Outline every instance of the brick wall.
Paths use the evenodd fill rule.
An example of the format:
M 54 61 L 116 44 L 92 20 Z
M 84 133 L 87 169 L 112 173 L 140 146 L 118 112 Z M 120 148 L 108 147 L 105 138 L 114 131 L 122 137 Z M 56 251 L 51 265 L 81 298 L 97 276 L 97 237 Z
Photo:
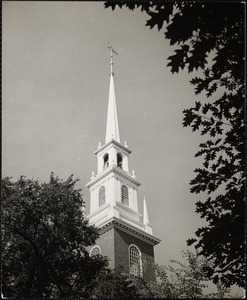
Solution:
M 115 268 L 115 264 L 114 245 L 114 228 L 111 228 L 111 229 L 102 234 L 102 235 L 97 239 L 96 244 L 100 246 L 101 250 L 101 254 L 104 256 L 107 256 L 109 260 L 109 264 L 110 268 Z
M 101 255 L 109 257 L 109 265 L 113 270 L 119 266 L 117 265 L 122 265 L 124 269 L 124 272 L 129 273 L 129 254 L 128 249 L 131 244 L 135 244 L 140 250 L 142 254 L 142 258 L 145 263 L 145 259 L 146 260 L 152 263 L 154 262 L 154 251 L 153 246 L 119 229 L 113 228 L 105 232 L 97 239 L 96 244 L 100 246 L 101 250 Z M 155 275 L 154 270 L 149 262 L 145 267 L 144 263 L 143 274 L 144 280 L 151 281 L 155 281 Z
M 119 264 L 123 266 L 126 273 L 129 273 L 129 252 L 128 254 L 129 245 L 134 244 L 139 248 L 142 254 L 143 261 L 147 260 L 151 262 L 152 264 L 154 261 L 154 253 L 153 246 L 129 234 L 124 232 L 119 229 L 115 229 L 114 233 L 115 249 L 115 268 Z M 155 280 L 155 277 L 154 270 L 150 264 L 147 264 L 143 271 L 144 279 L 148 280 L 146 281 L 151 281 Z

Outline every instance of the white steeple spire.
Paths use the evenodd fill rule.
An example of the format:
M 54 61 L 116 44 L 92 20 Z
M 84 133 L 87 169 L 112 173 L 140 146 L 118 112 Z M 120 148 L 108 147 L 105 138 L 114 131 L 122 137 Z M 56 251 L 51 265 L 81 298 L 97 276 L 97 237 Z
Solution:
M 117 54 L 117 52 L 113 50 L 112 46 L 108 46 L 108 47 L 111 51 L 111 59 L 110 64 L 111 68 L 110 77 L 110 82 L 109 95 L 108 106 L 107 121 L 106 134 L 105 143 L 106 143 L 113 139 L 120 143 L 120 139 L 118 123 L 117 110 L 116 105 L 116 101 L 114 83 L 113 62 L 113 53 Z

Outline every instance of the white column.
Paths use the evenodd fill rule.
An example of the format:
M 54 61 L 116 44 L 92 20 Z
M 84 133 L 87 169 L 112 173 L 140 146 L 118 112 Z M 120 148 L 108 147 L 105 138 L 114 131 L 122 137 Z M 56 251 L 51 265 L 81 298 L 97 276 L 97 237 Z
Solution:
M 118 182 L 116 178 L 113 178 L 114 190 L 114 206 L 116 206 L 116 202 L 118 197 Z
M 117 186 L 117 197 L 116 202 L 121 202 L 121 185 L 119 180 L 116 180 Z
M 97 203 L 98 195 L 98 189 L 94 188 L 91 192 L 91 201 L 90 205 L 91 203 L 91 208 L 90 213 L 94 212 L 97 208 L 98 201 Z
M 115 185 L 115 180 L 113 177 L 107 181 L 107 185 L 108 193 L 109 201 L 112 207 L 113 205 L 114 207 L 115 197 L 115 188 L 116 190 Z
M 112 147 L 111 149 L 110 147 L 109 154 L 109 165 L 117 165 L 117 156 L 116 149 Z
M 138 208 L 137 195 L 137 190 L 133 189 L 133 209 L 137 212 L 138 212 Z
M 94 190 L 90 189 L 90 211 L 89 213 L 90 215 L 93 211 L 93 191 Z
M 126 154 L 123 158 L 123 170 L 129 173 L 129 170 L 128 157 Z
M 104 166 L 103 158 L 103 154 L 102 154 L 98 156 L 98 173 L 102 172 L 103 170 L 103 164 Z
M 135 210 L 135 205 L 134 201 L 133 188 L 128 188 L 129 198 L 129 205 L 131 209 Z

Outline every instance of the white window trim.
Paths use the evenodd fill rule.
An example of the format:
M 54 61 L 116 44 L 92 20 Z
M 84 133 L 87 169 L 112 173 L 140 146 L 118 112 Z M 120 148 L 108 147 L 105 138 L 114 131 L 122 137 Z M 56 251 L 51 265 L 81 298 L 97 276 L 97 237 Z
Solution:
M 130 195 L 128 185 L 127 187 L 124 183 L 122 186 L 121 184 L 121 203 L 128 207 L 130 206 Z M 129 204 L 124 203 L 123 200 L 123 188 L 124 186 L 127 190 L 127 194 L 128 198 L 127 197 L 128 203 Z
M 101 185 L 98 191 L 98 207 L 102 207 L 106 202 L 106 189 L 104 185 Z M 103 190 L 104 192 L 103 196 L 104 196 L 101 200 L 100 195 L 101 197 L 100 193 L 100 190 Z M 100 202 L 103 200 L 103 203 Z
M 143 273 L 142 258 L 142 254 L 139 248 L 139 247 L 134 244 L 130 244 L 132 245 L 129 245 L 128 251 L 129 261 L 129 272 L 131 275 L 143 277 Z M 130 273 L 131 269 L 130 253 L 130 251 L 131 247 L 135 247 L 139 253 L 139 268 L 140 274 L 138 275 Z
M 91 253 L 96 249 L 100 250 L 99 251 L 99 255 L 101 255 L 101 248 L 97 245 L 96 245 L 92 247 L 89 253 L 90 256 L 94 255 Z

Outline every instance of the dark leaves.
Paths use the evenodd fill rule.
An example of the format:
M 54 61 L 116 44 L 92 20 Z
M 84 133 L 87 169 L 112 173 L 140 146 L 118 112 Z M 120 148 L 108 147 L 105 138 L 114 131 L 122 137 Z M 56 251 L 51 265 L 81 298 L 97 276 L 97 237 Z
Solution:
M 168 61 L 169 59 L 170 61 L 167 65 L 167 66 L 171 66 L 172 73 L 180 71 L 179 70 L 179 68 L 183 69 L 185 65 L 185 61 L 188 54 L 189 47 L 188 45 L 184 45 L 180 47 L 180 49 L 175 50 L 176 54 L 172 56 L 168 57 Z
M 212 109 L 212 105 L 209 103 L 205 103 L 202 109 L 202 112 L 205 116 L 210 109 L 211 107 Z
M 206 53 L 202 48 L 203 43 L 197 43 L 194 46 L 190 51 L 190 55 L 186 60 L 187 65 L 188 63 L 188 71 L 191 72 L 195 69 L 197 70 L 199 68 L 204 68 L 205 65 L 207 61 L 206 60 Z
M 191 126 L 193 131 L 194 131 L 198 130 L 200 125 L 201 125 L 202 120 L 201 116 L 197 116 L 197 117 Z
M 197 114 L 194 113 L 192 109 L 187 109 L 183 111 L 184 115 L 183 124 L 184 127 L 190 126 L 193 122 L 196 118 L 197 120 Z
M 196 177 L 190 182 L 191 186 L 190 192 L 198 194 L 203 193 L 218 195 L 214 200 L 214 197 L 196 203 L 196 212 L 210 224 L 206 227 L 200 228 L 196 231 L 197 240 L 191 239 L 187 240 L 188 245 L 194 244 L 197 249 L 200 249 L 200 254 L 206 256 L 210 259 L 214 259 L 215 265 L 219 273 L 215 271 L 211 276 L 216 283 L 220 279 L 225 285 L 229 286 L 235 283 L 243 287 L 243 281 L 241 278 L 244 272 L 244 253 L 240 251 L 238 245 L 244 248 L 244 225 L 242 225 L 244 217 L 240 210 L 237 212 L 235 208 L 242 202 L 243 203 L 244 196 L 242 192 L 244 187 L 243 183 L 245 178 L 243 158 L 244 158 L 243 142 L 244 136 L 244 119 L 243 115 L 244 99 L 242 92 L 242 83 L 239 75 L 234 77 L 229 62 L 225 59 L 233 54 L 230 49 L 223 51 L 222 48 L 217 53 L 215 60 L 216 62 L 211 69 L 207 67 L 202 77 L 195 77 L 190 81 L 195 88 L 195 94 L 205 93 L 206 97 L 210 97 L 217 92 L 219 87 L 223 87 L 225 89 L 220 97 L 203 104 L 196 102 L 194 107 L 189 109 L 184 110 L 183 126 L 190 126 L 193 131 L 200 131 L 201 135 L 208 134 L 210 138 L 206 142 L 199 145 L 200 148 L 195 157 L 203 156 L 203 168 L 199 168 L 195 169 Z M 239 224 L 238 231 L 240 235 L 232 233 L 237 223 Z M 241 64 L 241 59 L 237 62 L 235 59 L 235 64 Z M 201 62 L 199 57 L 197 62 L 199 67 Z M 222 187 L 225 188 L 225 194 L 222 193 Z M 237 221 L 233 221 L 233 215 Z M 234 65 L 232 60 L 231 66 Z M 217 240 L 217 244 L 213 241 Z
M 190 246 L 194 244 L 197 240 L 193 238 L 187 240 L 187 245 Z
M 42 183 L 22 177 L 17 182 L 11 182 L 9 178 L 2 179 L 2 207 L 3 241 L 2 264 L 4 295 L 12 298 L 27 297 L 53 297 L 58 298 L 68 296 L 83 296 L 82 291 L 86 291 L 89 279 L 106 266 L 106 260 L 91 261 L 90 258 L 86 259 L 87 254 L 86 247 L 93 244 L 99 235 L 94 227 L 88 225 L 88 221 L 84 219 L 82 208 L 84 204 L 80 190 L 75 188 L 76 181 L 71 175 L 66 181 L 62 181 L 52 173 L 48 183 Z M 72 288 L 77 280 L 77 289 Z
M 107 8 L 111 7 L 113 11 L 114 10 L 115 10 L 116 6 L 118 6 L 120 8 L 124 5 L 120 2 L 112 1 L 107 1 L 104 3 L 104 7 Z
M 173 5 L 172 4 L 168 4 L 165 8 L 159 8 L 157 12 L 149 12 L 149 16 L 152 17 L 146 22 L 146 26 L 150 26 L 150 30 L 151 29 L 156 25 L 157 25 L 159 31 L 163 26 L 163 24 L 166 20 L 167 23 L 169 20 L 170 15 L 172 15 L 173 7 Z

